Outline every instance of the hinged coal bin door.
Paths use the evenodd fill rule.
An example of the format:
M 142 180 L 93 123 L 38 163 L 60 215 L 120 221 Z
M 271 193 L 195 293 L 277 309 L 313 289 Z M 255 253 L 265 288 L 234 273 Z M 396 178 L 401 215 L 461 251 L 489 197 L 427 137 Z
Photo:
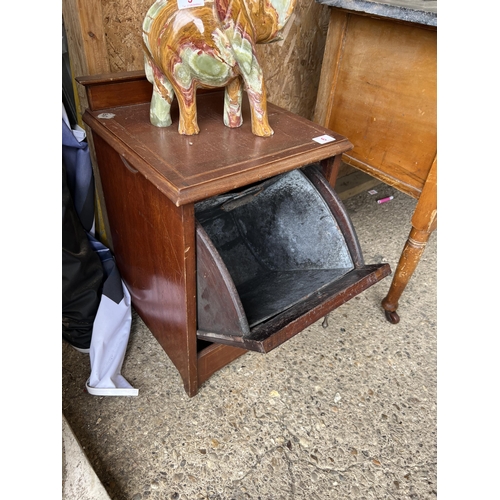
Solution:
M 197 241 L 197 306 L 198 338 L 209 341 L 228 344 L 262 352 L 267 352 L 390 273 L 389 265 L 365 266 L 354 230 L 342 204 L 321 173 L 317 165 L 280 175 L 240 191 L 214 197 L 195 205 Z

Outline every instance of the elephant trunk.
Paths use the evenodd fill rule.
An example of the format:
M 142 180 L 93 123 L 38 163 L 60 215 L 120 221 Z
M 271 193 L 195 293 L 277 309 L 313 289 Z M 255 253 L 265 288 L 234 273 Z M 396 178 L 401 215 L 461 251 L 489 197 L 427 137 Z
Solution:
M 284 28 L 294 10 L 297 0 L 245 0 L 248 12 L 251 19 L 252 25 L 255 31 L 255 39 L 256 43 L 266 43 L 279 40 L 280 31 Z

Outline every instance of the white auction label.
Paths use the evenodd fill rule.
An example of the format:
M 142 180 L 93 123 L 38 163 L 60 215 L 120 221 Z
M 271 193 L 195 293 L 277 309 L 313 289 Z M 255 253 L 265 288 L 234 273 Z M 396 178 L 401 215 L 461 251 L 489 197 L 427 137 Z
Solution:
M 204 0 L 177 0 L 177 4 L 179 9 L 188 9 L 188 8 L 204 6 Z
M 328 135 L 323 135 L 312 139 L 316 142 L 322 144 L 328 143 L 336 140 L 335 139 L 335 138 Z

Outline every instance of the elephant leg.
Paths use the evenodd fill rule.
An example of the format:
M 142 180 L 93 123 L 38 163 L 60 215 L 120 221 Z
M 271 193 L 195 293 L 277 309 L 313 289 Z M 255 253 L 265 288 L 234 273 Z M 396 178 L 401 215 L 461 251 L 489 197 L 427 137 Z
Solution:
M 153 85 L 153 92 L 150 107 L 150 120 L 153 125 L 157 127 L 166 127 L 171 125 L 172 123 L 170 111 L 172 102 L 174 95 L 173 87 L 169 81 L 153 63 L 146 57 L 145 62 L 146 77 Z
M 240 77 L 237 77 L 228 84 L 225 89 L 224 110 L 224 124 L 229 127 L 234 128 L 242 126 L 242 82 Z
M 152 84 L 154 84 L 154 80 L 153 71 L 152 65 L 148 57 L 145 54 L 144 59 L 144 64 L 146 77 L 148 81 Z
M 157 127 L 166 127 L 172 125 L 171 115 L 170 113 L 172 97 L 168 98 L 164 98 L 165 91 L 168 87 L 165 84 L 163 89 L 158 85 L 154 85 L 150 109 L 150 120 L 153 125 Z M 173 97 L 173 90 L 170 85 L 170 89 Z
M 268 123 L 267 103 L 266 92 L 261 68 L 260 65 L 256 71 L 257 77 L 251 80 L 251 86 L 247 83 L 247 92 L 250 104 L 251 111 L 252 129 L 253 134 L 258 136 L 267 137 L 271 136 L 275 133 Z
M 262 70 L 254 54 L 252 54 L 252 59 L 250 64 L 246 63 L 240 63 L 241 72 L 248 95 L 251 111 L 252 131 L 254 135 L 265 137 L 273 135 L 274 131 L 270 126 L 268 120 L 266 92 Z
M 179 123 L 178 132 L 183 135 L 195 135 L 199 133 L 199 128 L 197 122 L 196 93 L 194 84 L 193 81 L 187 89 L 174 83 L 174 90 L 178 100 L 179 106 Z

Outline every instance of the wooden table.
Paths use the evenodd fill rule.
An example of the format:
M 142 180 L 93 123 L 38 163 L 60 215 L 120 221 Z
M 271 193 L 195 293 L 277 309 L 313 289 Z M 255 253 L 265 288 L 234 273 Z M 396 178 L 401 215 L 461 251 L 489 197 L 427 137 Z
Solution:
M 430 235 L 437 225 L 437 132 L 436 128 L 437 64 L 436 50 L 437 40 L 437 2 L 422 0 L 317 0 L 332 7 L 314 119 L 315 122 L 349 137 L 354 146 L 352 150 L 343 154 L 342 160 L 349 165 L 361 170 L 418 200 L 411 222 L 412 226 L 389 290 L 382 303 L 387 319 L 393 323 L 399 323 L 398 302 L 420 259 Z M 334 186 L 338 170 L 329 177 Z
M 271 319 L 265 338 L 213 338 L 197 328 L 197 298 L 197 274 L 198 224 L 195 215 L 196 203 L 320 161 L 327 175 L 336 169 L 342 155 L 353 145 L 343 136 L 270 104 L 268 108 L 270 123 L 276 133 L 270 138 L 255 137 L 251 132 L 249 108 L 244 98 L 243 127 L 229 130 L 222 122 L 223 92 L 204 93 L 197 97 L 200 134 L 195 136 L 180 135 L 177 131 L 178 109 L 172 107 L 173 127 L 156 128 L 149 123 L 149 105 L 152 89 L 143 72 L 102 75 L 76 79 L 86 88 L 89 106 L 82 119 L 91 128 L 116 261 L 123 279 L 131 293 L 133 306 L 157 339 L 178 370 L 189 396 L 195 395 L 200 385 L 215 372 L 250 349 L 266 352 L 274 348 L 390 273 L 388 264 L 365 266 L 356 238 L 346 214 L 338 218 L 356 267 L 335 288 L 323 289 L 304 302 Z M 334 140 L 323 144 L 312 140 L 327 133 Z M 332 189 L 325 180 L 322 190 L 333 199 Z

